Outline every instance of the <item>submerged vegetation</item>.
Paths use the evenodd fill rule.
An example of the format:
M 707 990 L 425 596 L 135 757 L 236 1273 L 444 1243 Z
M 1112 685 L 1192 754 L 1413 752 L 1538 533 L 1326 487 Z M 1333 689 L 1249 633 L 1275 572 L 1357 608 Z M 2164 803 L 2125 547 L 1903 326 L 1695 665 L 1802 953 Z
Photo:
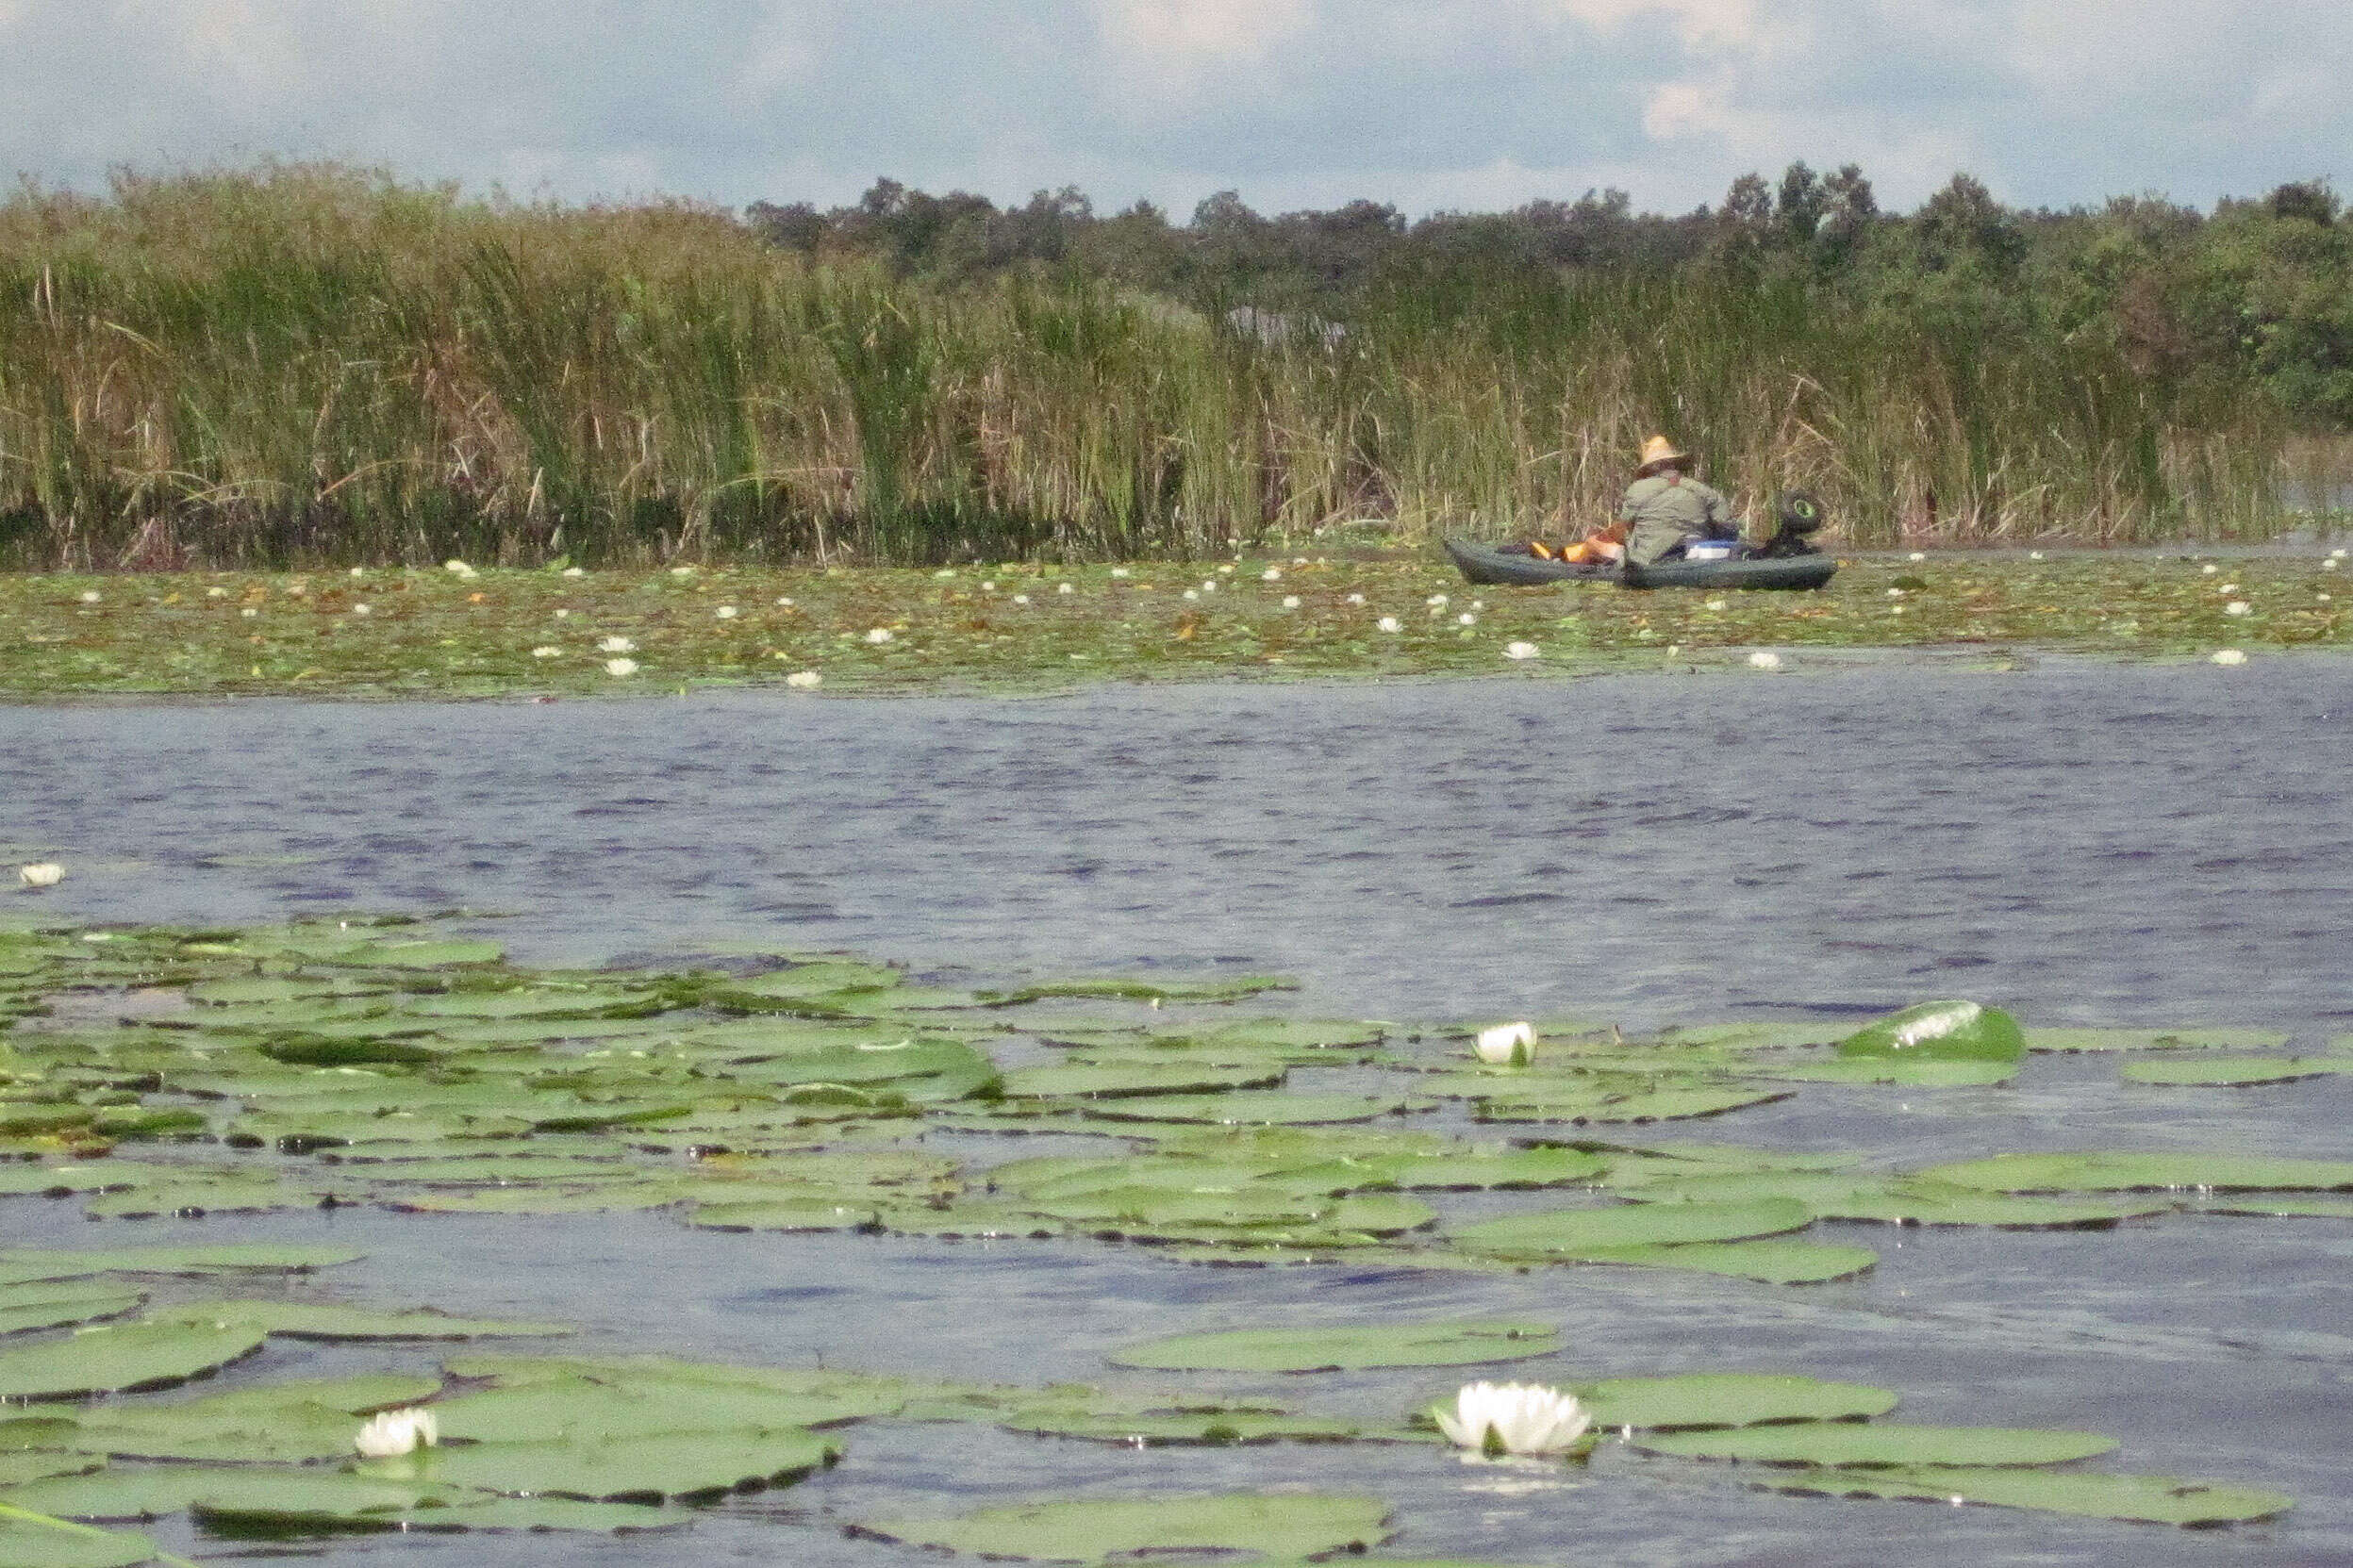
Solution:
M 2245 661 L 2250 650 L 2345 647 L 2353 630 L 2353 597 L 2341 553 L 2226 559 L 2076 553 L 2043 560 L 1961 554 L 1852 561 L 1819 593 L 1631 591 L 1601 582 L 1533 588 L 1472 587 L 1433 560 L 1324 556 L 1111 568 L 1006 566 L 924 570 L 674 568 L 648 572 L 407 568 L 285 574 L 211 573 L 0 576 L 0 691 L 22 698 L 121 693 L 472 696 L 677 690 L 686 686 L 771 685 L 838 691 L 1037 689 L 1110 679 L 1595 672 L 1642 667 L 1782 668 L 1783 656 L 1748 649 L 1967 648 Z
M 1375 205 L 1268 220 L 1223 195 L 1180 228 L 1148 207 L 1100 220 L 1074 191 L 1013 211 L 884 184 L 844 212 L 758 206 L 748 219 L 682 204 L 588 209 L 481 201 L 331 165 L 120 178 L 107 198 L 23 190 L 0 206 L 0 561 L 30 569 L 424 563 L 454 553 L 489 563 L 1072 561 L 1293 547 L 1321 525 L 1365 519 L 1407 540 L 1479 518 L 1487 532 L 1558 530 L 1600 519 L 1646 432 L 1675 431 L 1745 500 L 1799 484 L 1828 496 L 1848 544 L 2262 536 L 2279 527 L 2291 487 L 2341 485 L 2345 421 L 2353 415 L 2353 232 L 2324 188 L 2295 187 L 2206 216 L 2149 200 L 2069 214 L 2012 213 L 1964 176 L 1912 216 L 1881 213 L 1858 170 L 1819 180 L 1800 164 L 1777 188 L 1744 180 L 1720 209 L 1672 220 L 1635 216 L 1623 195 L 1413 223 Z
M 0 1249 L 0 1398 L 28 1402 L 0 1424 L 0 1541 L 38 1560 L 42 1532 L 177 1517 L 226 1539 L 388 1529 L 628 1531 L 732 1516 L 783 1529 L 834 1513 L 736 1511 L 733 1495 L 856 1467 L 870 1431 L 931 1423 L 1130 1448 L 1380 1444 L 1357 1471 L 1409 1485 L 1442 1442 L 1445 1367 L 1555 1362 L 1537 1424 L 1471 1444 L 1562 1457 L 1493 1460 L 1708 1485 L 1733 1462 L 1776 1467 L 1751 1486 L 1814 1495 L 1930 1499 L 2202 1527 L 2272 1517 L 2291 1499 L 2259 1487 L 2080 1468 L 2118 1446 L 2099 1432 L 1884 1422 L 1897 1391 L 1786 1372 L 1596 1373 L 1599 1346 L 1543 1321 L 1336 1321 L 1163 1337 L 1080 1362 L 1101 1383 L 1022 1388 L 866 1368 L 724 1366 L 588 1345 L 525 1356 L 469 1342 L 562 1337 L 572 1327 L 337 1300 L 334 1278 L 362 1248 L 252 1240 L 273 1216 L 366 1207 L 415 1227 L 637 1213 L 672 1217 L 713 1261 L 827 1233 L 877 1248 L 1131 1248 L 1177 1264 L 1443 1271 L 1455 1279 L 1557 1269 L 1620 1282 L 1700 1272 L 1739 1290 L 1787 1290 L 1868 1272 L 1889 1226 L 1997 1231 L 2096 1230 L 2118 1248 L 2167 1225 L 2353 1217 L 2353 1163 L 2223 1151 L 2026 1153 L 1878 1170 L 1851 1152 L 1686 1142 L 1651 1126 L 1876 1082 L 1915 1097 L 2018 1080 L 2050 1052 L 2213 1065 L 2162 1094 L 2353 1072 L 2353 1038 L 2287 1058 L 2281 1031 L 2033 1029 L 1974 1003 L 1938 1002 L 1853 1032 L 1793 1023 L 1687 1027 L 1635 1040 L 1594 1021 L 1543 1021 L 1525 1065 L 1483 1066 L 1464 1024 L 1405 1025 L 1238 1012 L 1281 981 L 1048 982 L 991 993 L 843 953 L 771 954 L 667 971 L 522 969 L 488 940 L 395 919 L 336 919 L 254 930 L 92 928 L 29 917 L 0 926 L 0 1205 L 71 1204 L 109 1233 L 93 1247 Z M 1180 1548 L 1319 1554 L 1417 1533 L 1414 1516 L 1381 1496 L 1304 1494 L 1274 1451 L 1257 1467 L 1282 1493 L 1064 1498 L 941 1518 L 936 1507 L 849 1526 L 851 1534 L 998 1557 L 1079 1560 Z M 1324 1413 L 1316 1373 L 1392 1374 L 1393 1415 Z M 350 1346 L 327 1378 L 272 1349 L 282 1341 Z M 127 1532 L 88 1558 L 101 1568 L 164 1558 Z M 1237 1396 L 1232 1378 L 1285 1379 L 1299 1399 Z M 224 1215 L 246 1216 L 234 1243 L 205 1235 Z M 173 1392 L 219 1373 L 218 1393 Z

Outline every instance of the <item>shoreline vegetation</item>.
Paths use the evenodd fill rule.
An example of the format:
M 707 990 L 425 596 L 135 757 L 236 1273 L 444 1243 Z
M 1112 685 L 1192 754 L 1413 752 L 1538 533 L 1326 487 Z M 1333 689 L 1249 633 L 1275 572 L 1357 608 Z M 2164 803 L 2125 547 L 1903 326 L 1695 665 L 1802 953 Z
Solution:
M 1178 225 L 1146 204 L 1105 218 L 1069 189 L 1013 208 L 879 182 L 856 206 L 563 206 L 474 199 L 362 168 L 272 164 L 118 179 L 104 197 L 23 187 L 0 206 L 0 567 L 21 569 L 308 569 L 469 559 L 481 566 L 887 565 L 1290 555 L 1339 522 L 1370 519 L 1397 545 L 1450 532 L 1562 536 L 1607 515 L 1641 437 L 1671 430 L 1750 511 L 1791 485 L 1824 495 L 1842 548 L 2264 539 L 2341 501 L 2353 463 L 2353 229 L 2326 186 L 2303 183 L 2202 213 L 2145 197 L 2064 212 L 2010 210 L 1964 174 L 1909 216 L 1881 212 L 1861 170 L 1744 177 L 1718 206 L 1674 219 L 1635 213 L 1624 192 L 1412 222 L 1377 204 L 1264 218 L 1223 192 Z
M 2353 643 L 2353 568 L 2343 550 L 2299 553 L 1916 553 L 1849 558 L 1827 589 L 1810 593 L 1635 591 L 1599 582 L 1530 588 L 1472 587 L 1432 557 L 1369 551 L 1116 567 L 1011 564 L 929 569 L 678 567 L 635 570 L 370 568 L 306 573 L 210 572 L 0 575 L 0 699 L 273 695 L 462 699 L 682 693 L 692 688 L 789 687 L 841 693 L 1035 693 L 1107 681 L 1591 674 L 1641 668 L 1777 668 L 1815 650 L 1980 650 L 1991 662 L 2031 652 L 2236 663 L 2298 648 L 2343 652 Z

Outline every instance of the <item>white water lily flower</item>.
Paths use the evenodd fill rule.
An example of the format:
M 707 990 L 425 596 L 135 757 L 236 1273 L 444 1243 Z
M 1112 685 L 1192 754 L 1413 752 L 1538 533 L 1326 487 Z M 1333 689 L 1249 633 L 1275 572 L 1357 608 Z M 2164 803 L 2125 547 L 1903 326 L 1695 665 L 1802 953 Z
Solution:
M 2216 591 L 2225 594 L 2230 594 L 2238 591 L 2239 586 L 2235 583 L 2227 583 L 2218 586 Z
M 955 575 L 953 569 L 940 569 L 933 573 L 935 580 L 940 580 L 953 579 Z
M 577 579 L 585 577 L 586 571 L 583 567 L 573 566 L 564 569 L 561 575 L 569 579 Z
M 983 580 L 980 586 L 984 591 L 994 591 L 998 586 L 997 581 L 993 580 Z
M 1481 1032 L 1477 1036 L 1474 1050 L 1479 1061 L 1487 1065 L 1524 1066 L 1530 1065 L 1534 1055 L 1535 1038 L 1531 1023 L 1521 1021 L 1496 1026 Z
M 351 606 L 352 613 L 356 616 L 367 617 L 373 614 L 372 604 L 364 602 L 357 602 Z
M 1926 561 L 1925 552 L 1912 552 L 1908 556 L 1908 560 L 1914 563 Z
M 1301 599 L 1296 595 L 1285 595 L 1282 602 L 1282 608 L 1295 610 L 1301 606 Z
M 737 607 L 732 605 L 723 605 L 717 608 L 715 612 L 715 618 L 721 620 L 736 619 L 739 613 Z
M 2251 614 L 2252 606 L 2248 602 L 2233 600 L 2225 605 L 2225 613 L 2233 617 L 2243 617 Z
M 1187 601 L 1198 601 L 1200 596 L 1196 589 L 1189 588 L 1183 590 L 1183 598 Z
M 1477 624 L 1477 617 L 1471 613 L 1466 612 L 1457 617 L 1458 624 L 1467 627 Z
M 616 654 L 623 654 L 637 652 L 637 646 L 634 641 L 624 636 L 612 635 L 601 639 L 597 646 L 599 652 Z
M 227 588 L 216 586 L 207 588 L 207 595 L 210 598 L 224 598 L 227 596 Z
M 692 576 L 695 569 L 688 564 L 670 568 L 670 573 L 673 578 L 684 579 Z
M 604 668 L 606 673 L 615 678 L 625 678 L 635 674 L 640 668 L 637 662 L 625 657 L 617 657 L 605 661 Z
M 1705 601 L 1703 608 L 1712 612 L 1719 612 L 1728 608 L 1728 601 L 1721 598 L 1715 598 Z
M 378 1413 L 364 1424 L 354 1439 L 355 1451 L 366 1458 L 386 1458 L 405 1455 L 438 1444 L 438 1421 L 432 1411 L 420 1407 L 406 1407 Z
M 452 558 L 444 562 L 444 569 L 454 575 L 463 577 L 474 574 L 474 569 L 462 559 Z
M 1275 582 L 1280 580 L 1282 576 L 1281 570 L 1277 568 L 1269 567 L 1261 573 L 1261 581 Z
M 2339 561 L 2337 557 L 2333 556 L 2323 561 L 2322 566 L 2322 570 L 2334 571 L 2339 569 Z
M 1503 652 L 1503 657 L 1516 661 L 1523 661 L 1537 658 L 1541 652 L 1538 646 L 1531 642 L 1516 640 L 1507 644 Z
M 1017 594 L 1012 596 L 1011 602 L 1017 605 L 1027 605 L 1032 602 L 1027 594 Z M 869 640 L 873 640 L 870 635 Z
M 1204 580 L 1201 585 L 1200 591 L 1204 594 L 1210 594 L 1218 591 L 1218 584 L 1214 580 Z
M 1345 602 L 1353 606 L 1363 606 L 1367 602 L 1366 597 L 1361 593 L 1350 593 Z
M 1886 592 L 1886 596 L 1892 599 L 1902 599 L 1906 591 L 1900 587 L 1890 587 Z
M 1075 590 L 1075 586 L 1066 581 L 1059 584 L 1057 587 L 1057 593 L 1065 595 L 1073 594 Z
M 2201 567 L 2201 574 L 2212 575 L 2217 574 L 2219 570 L 2218 565 L 2208 563 Z
M 1761 670 L 1776 670 L 1781 668 L 1783 662 L 1779 654 L 1769 651 L 1759 651 L 1749 654 L 1747 661 L 1748 667 Z
M 20 883 L 25 886 L 37 888 L 54 886 L 63 879 L 64 868 L 57 863 L 34 863 L 21 866 L 19 869 Z
M 1590 1428 L 1591 1418 L 1575 1397 L 1543 1385 L 1508 1383 L 1498 1385 L 1482 1381 L 1462 1387 L 1453 1411 L 1434 1408 L 1431 1413 L 1450 1442 L 1498 1457 L 1503 1454 L 1539 1455 L 1562 1452 L 1572 1446 Z
M 2210 662 L 2218 666 L 2232 667 L 2245 665 L 2247 656 L 2243 651 L 2236 649 L 2222 649 L 2210 655 Z
M 1123 567 L 1114 567 L 1109 573 L 1110 577 L 1116 580 L 1121 580 L 1128 579 L 1131 575 L 1130 569 Z
M 887 644 L 895 640 L 895 634 L 888 628 L 877 627 L 870 630 L 865 636 L 865 641 L 872 645 Z
M 1384 633 L 1394 634 L 1401 632 L 1401 622 L 1395 617 L 1382 617 L 1377 623 L 1377 629 Z
M 1430 596 L 1426 601 L 1427 605 L 1433 608 L 1442 608 L 1450 602 L 1447 595 L 1443 593 L 1437 593 Z
M 257 618 L 259 612 L 257 608 L 253 606 L 246 606 L 241 608 L 240 612 L 241 618 L 252 619 Z
M 2348 554 L 2348 550 L 2342 548 L 2337 548 L 2330 552 L 2329 558 L 2341 560 L 2346 558 Z
M 822 678 L 820 672 L 814 670 L 800 670 L 787 675 L 785 683 L 787 687 L 795 689 L 815 689 L 820 685 Z
M 1222 564 L 1218 569 L 1221 574 L 1232 575 L 1235 569 L 1234 564 Z
M 349 569 L 349 575 L 354 578 L 363 578 L 367 569 L 363 567 L 356 566 Z
M 84 590 L 79 596 L 80 602 L 87 604 L 93 604 L 101 602 L 101 594 L 95 590 Z
M 572 612 L 569 607 L 557 607 L 553 612 L 555 619 L 561 620 L 569 618 Z
M 781 596 L 774 602 L 779 607 L 794 607 L 794 600 L 788 596 Z
M 553 645 L 541 645 L 531 649 L 531 656 L 538 659 L 555 658 L 560 656 L 561 649 Z
M 2040 561 L 2045 559 L 2045 553 L 2038 551 L 2029 552 L 2029 559 L 2034 561 Z

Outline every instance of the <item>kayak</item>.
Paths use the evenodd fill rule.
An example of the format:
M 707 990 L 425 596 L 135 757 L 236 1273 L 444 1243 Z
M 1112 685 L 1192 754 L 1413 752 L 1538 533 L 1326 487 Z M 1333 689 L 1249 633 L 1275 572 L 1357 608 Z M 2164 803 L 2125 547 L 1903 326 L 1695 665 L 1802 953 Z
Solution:
M 1518 550 L 1449 537 L 1444 548 L 1470 584 L 1487 586 L 1535 586 L 1575 580 L 1612 581 L 1632 588 L 1672 587 L 1801 590 L 1820 588 L 1836 571 L 1836 560 L 1828 554 L 1758 555 L 1705 560 L 1670 559 L 1644 568 L 1619 569 L 1615 563 L 1568 563 L 1539 558 Z

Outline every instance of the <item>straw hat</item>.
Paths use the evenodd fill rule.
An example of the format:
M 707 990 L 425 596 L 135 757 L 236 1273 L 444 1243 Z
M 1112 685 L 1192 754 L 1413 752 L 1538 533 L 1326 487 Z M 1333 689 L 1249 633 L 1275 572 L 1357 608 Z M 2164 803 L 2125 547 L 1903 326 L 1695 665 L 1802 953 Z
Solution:
M 1635 471 L 1637 477 L 1649 475 L 1666 467 L 1678 464 L 1686 464 L 1691 460 L 1689 454 L 1679 450 L 1669 438 L 1663 435 L 1653 435 L 1646 440 L 1641 450 L 1640 463 Z

